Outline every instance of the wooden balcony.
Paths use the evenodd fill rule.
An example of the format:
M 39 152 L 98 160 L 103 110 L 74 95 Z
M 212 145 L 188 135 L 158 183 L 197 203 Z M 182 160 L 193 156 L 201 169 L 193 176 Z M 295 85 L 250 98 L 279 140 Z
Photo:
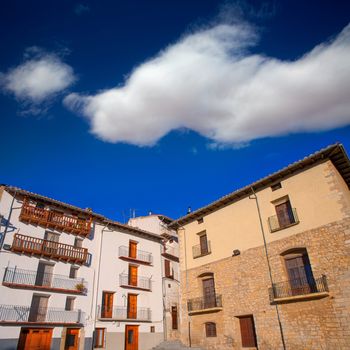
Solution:
M 52 259 L 61 260 L 73 263 L 83 264 L 87 262 L 88 257 L 88 253 L 87 249 L 52 241 L 37 238 L 20 234 L 15 234 L 11 249 L 13 252 L 26 253 L 31 255 L 42 256 L 47 257 Z
M 0 323 L 11 324 L 32 324 L 36 325 L 41 324 L 70 325 L 80 325 L 84 323 L 85 315 L 81 310 L 73 310 L 69 311 L 64 309 L 56 308 L 34 308 L 29 306 L 11 305 L 0 305 Z
M 85 295 L 87 292 L 87 282 L 82 278 L 70 278 L 66 276 L 48 273 L 42 273 L 35 271 L 6 267 L 2 285 L 12 288 L 25 289 L 30 289 L 46 291 L 50 291 L 73 294 L 81 294 Z
M 59 230 L 65 232 L 86 237 L 90 233 L 92 222 L 92 218 L 88 219 L 82 219 L 75 216 L 70 216 L 63 213 L 36 207 L 28 203 L 27 200 L 24 200 L 19 219 L 24 222 L 37 224 L 41 226 Z

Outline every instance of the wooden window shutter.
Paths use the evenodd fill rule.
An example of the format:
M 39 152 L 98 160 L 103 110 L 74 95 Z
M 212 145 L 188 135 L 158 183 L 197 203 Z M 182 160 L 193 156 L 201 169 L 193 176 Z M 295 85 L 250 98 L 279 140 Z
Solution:
M 170 265 L 170 261 L 168 260 L 164 260 L 165 268 L 165 276 L 169 278 L 170 276 L 171 278 Z
M 204 234 L 200 236 L 200 246 L 202 256 L 203 254 L 207 254 L 208 252 L 208 247 L 207 236 L 208 235 Z
M 177 310 L 177 306 L 172 306 L 171 309 L 172 325 L 172 329 L 174 330 L 178 329 L 178 319 Z
M 217 336 L 216 329 L 216 324 L 212 322 L 207 322 L 205 325 L 206 333 L 206 337 L 215 337 Z

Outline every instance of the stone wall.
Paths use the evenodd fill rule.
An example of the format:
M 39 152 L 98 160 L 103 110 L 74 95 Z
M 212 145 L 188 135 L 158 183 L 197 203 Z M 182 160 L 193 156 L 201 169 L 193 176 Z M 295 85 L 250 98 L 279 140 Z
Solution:
M 326 275 L 330 294 L 318 299 L 291 302 L 275 305 L 271 304 L 269 297 L 270 280 L 264 246 L 245 250 L 238 256 L 227 258 L 189 270 L 186 283 L 186 273 L 182 270 L 181 281 L 181 336 L 184 343 L 189 344 L 188 327 L 190 321 L 192 346 L 198 345 L 204 348 L 221 350 L 230 349 L 241 349 L 241 336 L 238 316 L 253 315 L 259 349 L 282 349 L 281 333 L 279 328 L 276 307 L 279 311 L 287 350 L 298 349 L 350 349 L 350 218 L 275 241 L 267 246 L 274 284 L 288 280 L 281 253 L 292 248 L 306 248 L 309 256 L 314 277 L 317 278 Z M 222 295 L 223 310 L 217 312 L 188 316 L 187 309 L 187 299 L 202 296 L 202 281 L 198 276 L 205 272 L 210 272 L 214 274 L 216 293 Z M 206 338 L 204 322 L 215 322 L 217 326 L 217 337 Z

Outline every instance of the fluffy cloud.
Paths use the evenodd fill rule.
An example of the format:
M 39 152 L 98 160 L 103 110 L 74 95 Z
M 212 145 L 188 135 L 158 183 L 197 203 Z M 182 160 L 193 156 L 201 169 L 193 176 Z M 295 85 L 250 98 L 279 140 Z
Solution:
M 30 56 L 26 55 L 26 60 L 18 66 L 1 75 L 1 87 L 6 91 L 14 95 L 17 99 L 26 103 L 37 105 L 51 98 L 71 85 L 76 79 L 72 68 L 61 60 L 58 55 L 54 54 L 43 53 L 36 48 L 35 50 L 31 49 Z M 33 51 L 35 54 L 33 57 Z
M 122 86 L 91 95 L 69 94 L 63 102 L 70 108 L 83 114 L 90 121 L 91 131 L 101 139 L 111 142 L 124 142 L 141 146 L 152 145 L 171 130 L 186 128 L 193 130 L 210 139 L 217 145 L 243 144 L 254 139 L 304 131 L 318 131 L 343 126 L 350 123 L 350 26 L 346 27 L 334 40 L 319 45 L 302 57 L 294 61 L 286 61 L 249 53 L 248 48 L 256 43 L 257 35 L 252 27 L 244 23 L 222 24 L 192 33 L 159 53 L 156 57 L 136 67 Z

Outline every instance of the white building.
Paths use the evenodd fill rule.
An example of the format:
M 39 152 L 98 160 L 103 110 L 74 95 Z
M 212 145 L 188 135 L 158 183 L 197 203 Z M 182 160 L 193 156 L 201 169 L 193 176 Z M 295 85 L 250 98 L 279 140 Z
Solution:
M 161 253 L 161 238 L 157 235 L 111 221 L 87 209 L 81 209 L 49 198 L 16 188 L 7 186 L 0 186 L 0 327 L 0 349 L 85 350 L 100 347 L 107 349 L 148 350 L 163 340 Z
M 135 217 L 129 220 L 128 225 L 154 233 L 163 238 L 162 257 L 163 295 L 163 316 L 165 332 L 165 338 L 168 340 L 172 340 L 179 339 L 179 294 L 180 290 L 179 277 L 179 250 L 178 237 L 176 231 L 169 229 L 168 226 L 173 220 L 163 215 L 159 215 L 149 214 L 151 215 Z

